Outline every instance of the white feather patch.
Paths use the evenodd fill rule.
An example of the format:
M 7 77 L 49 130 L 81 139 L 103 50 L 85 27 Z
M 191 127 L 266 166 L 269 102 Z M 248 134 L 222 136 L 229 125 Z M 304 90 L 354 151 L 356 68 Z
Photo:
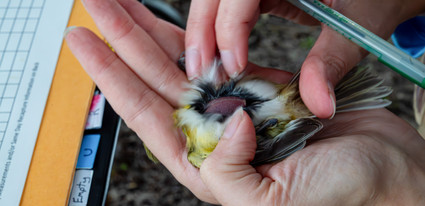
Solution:
M 236 88 L 240 87 L 245 89 L 250 92 L 263 99 L 273 99 L 278 95 L 278 91 L 276 87 L 273 83 L 264 80 L 248 78 L 243 78 L 236 86 Z
M 272 118 L 276 118 L 284 120 L 291 119 L 288 115 L 283 112 L 284 110 L 284 104 L 279 98 L 275 98 L 271 100 L 264 102 L 257 110 L 253 112 L 253 121 L 254 125 L 257 125 L 264 121 L 264 120 Z

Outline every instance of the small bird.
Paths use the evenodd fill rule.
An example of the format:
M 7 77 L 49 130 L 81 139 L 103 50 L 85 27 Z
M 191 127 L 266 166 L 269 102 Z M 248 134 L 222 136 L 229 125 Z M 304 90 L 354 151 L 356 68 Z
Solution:
M 202 163 L 215 148 L 231 118 L 232 114 L 240 107 L 249 114 L 255 127 L 257 142 L 257 147 L 254 159 L 250 165 L 257 166 L 282 160 L 305 146 L 306 140 L 323 128 L 323 124 L 310 112 L 301 99 L 298 86 L 299 73 L 295 74 L 291 81 L 286 84 L 278 84 L 253 76 L 242 74 L 234 78 L 229 79 L 224 77 L 225 73 L 220 60 L 216 59 L 208 71 L 189 85 L 190 89 L 184 94 L 181 102 L 184 106 L 176 110 L 173 116 L 177 126 L 182 129 L 187 138 L 188 159 L 192 165 L 199 168 Z M 362 67 L 356 67 L 347 74 L 335 88 L 336 98 L 336 112 L 343 112 L 387 107 L 391 102 L 384 98 L 392 92 L 390 88 L 382 85 L 383 81 L 372 74 L 368 68 Z

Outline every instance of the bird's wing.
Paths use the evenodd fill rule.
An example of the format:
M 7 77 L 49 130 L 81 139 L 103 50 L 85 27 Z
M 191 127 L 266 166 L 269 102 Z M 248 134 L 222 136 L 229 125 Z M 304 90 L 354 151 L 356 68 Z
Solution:
M 300 118 L 290 122 L 285 126 L 285 130 L 273 138 L 265 138 L 257 137 L 257 148 L 256 153 L 251 165 L 256 166 L 281 160 L 287 157 L 293 153 L 301 149 L 305 146 L 305 141 L 316 133 L 322 129 L 323 125 L 319 120 L 311 118 Z

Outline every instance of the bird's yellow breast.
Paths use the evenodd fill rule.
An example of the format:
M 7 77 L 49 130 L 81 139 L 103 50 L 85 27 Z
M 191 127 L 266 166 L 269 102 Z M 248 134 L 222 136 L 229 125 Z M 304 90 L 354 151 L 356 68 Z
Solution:
M 191 108 L 187 106 L 183 108 L 178 110 L 177 110 L 174 116 L 177 126 L 181 128 L 186 137 L 186 147 L 188 150 L 188 160 L 195 166 L 199 168 L 202 163 L 215 148 L 218 143 L 221 133 L 218 137 L 215 128 L 210 127 L 202 129 L 197 128 L 193 125 L 182 123 L 179 118 L 179 112 L 187 112 L 187 110 Z
M 199 133 L 195 127 L 191 129 L 186 126 L 183 126 L 182 129 L 187 138 L 186 146 L 188 149 L 188 159 L 191 163 L 197 167 L 200 167 L 202 163 L 215 148 L 218 143 L 218 138 L 213 135 L 213 132 L 208 133 L 208 132 L 203 133 Z

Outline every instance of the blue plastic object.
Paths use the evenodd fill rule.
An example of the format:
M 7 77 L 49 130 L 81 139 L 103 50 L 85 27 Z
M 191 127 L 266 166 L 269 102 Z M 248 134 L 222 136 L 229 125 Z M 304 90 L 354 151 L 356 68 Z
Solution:
M 394 44 L 396 46 L 404 52 L 410 55 L 415 58 L 420 57 L 425 51 L 425 16 L 418 16 L 404 22 L 398 26 L 391 37 Z

